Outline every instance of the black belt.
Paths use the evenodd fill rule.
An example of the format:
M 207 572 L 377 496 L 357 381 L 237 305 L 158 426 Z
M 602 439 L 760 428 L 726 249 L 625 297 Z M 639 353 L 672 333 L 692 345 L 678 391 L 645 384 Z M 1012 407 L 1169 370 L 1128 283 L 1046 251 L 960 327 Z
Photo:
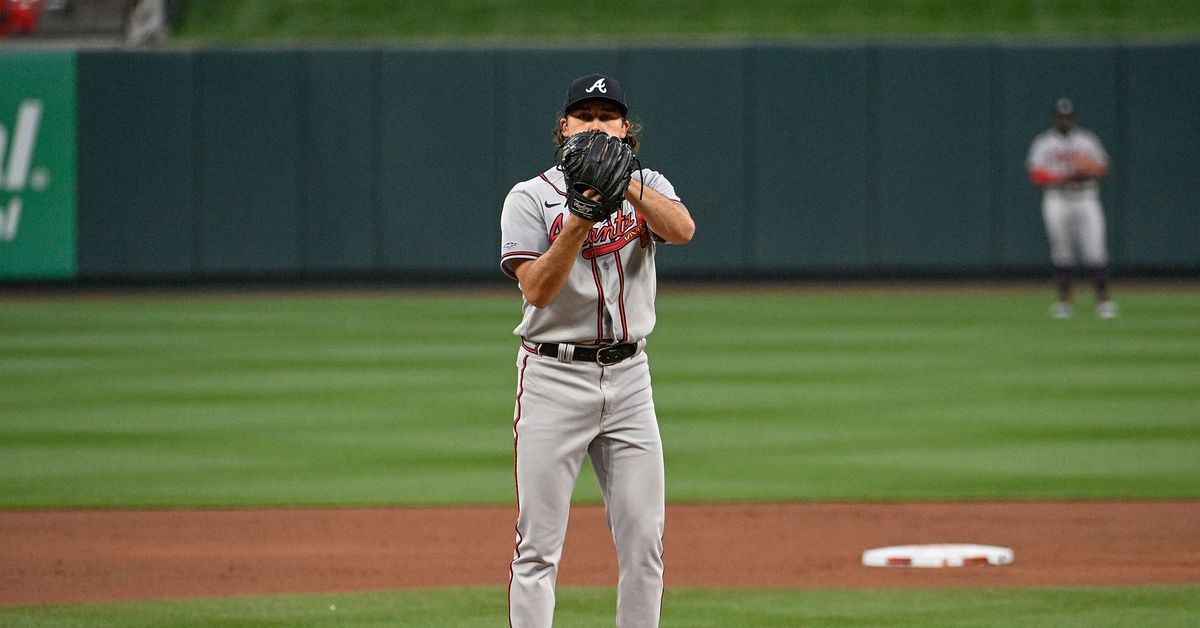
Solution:
M 575 346 L 572 361 L 579 361 L 594 362 L 602 366 L 610 366 L 632 357 L 637 353 L 639 346 L 635 343 L 620 344 L 596 347 Z M 543 343 L 538 346 L 538 353 L 544 356 L 557 358 L 559 354 L 559 345 L 554 343 Z

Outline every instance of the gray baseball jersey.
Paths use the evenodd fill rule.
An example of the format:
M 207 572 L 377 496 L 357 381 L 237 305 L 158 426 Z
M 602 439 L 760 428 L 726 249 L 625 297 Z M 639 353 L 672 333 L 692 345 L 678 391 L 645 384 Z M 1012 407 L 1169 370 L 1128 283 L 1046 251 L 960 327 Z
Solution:
M 1042 170 L 1060 177 L 1068 177 L 1076 171 L 1078 157 L 1085 157 L 1105 168 L 1109 167 L 1109 157 L 1097 136 L 1088 130 L 1076 127 L 1064 135 L 1053 128 L 1040 133 L 1031 144 L 1026 163 L 1028 171 Z M 1057 185 L 1046 186 L 1045 193 L 1050 196 L 1057 196 L 1069 200 L 1099 200 L 1099 185 L 1094 179 L 1080 182 L 1068 182 Z
M 620 210 L 607 221 L 594 226 L 562 290 L 547 308 L 537 308 L 524 301 L 522 321 L 513 334 L 535 343 L 595 344 L 637 342 L 649 335 L 655 324 L 655 248 L 659 242 L 629 204 L 625 202 Z M 505 199 L 501 221 L 501 268 L 515 279 L 510 263 L 522 259 L 536 259 L 546 252 L 561 230 L 567 214 L 563 173 L 555 167 L 515 186 Z M 633 174 L 646 185 L 673 200 L 678 200 L 674 188 L 666 178 L 656 171 L 643 169 Z

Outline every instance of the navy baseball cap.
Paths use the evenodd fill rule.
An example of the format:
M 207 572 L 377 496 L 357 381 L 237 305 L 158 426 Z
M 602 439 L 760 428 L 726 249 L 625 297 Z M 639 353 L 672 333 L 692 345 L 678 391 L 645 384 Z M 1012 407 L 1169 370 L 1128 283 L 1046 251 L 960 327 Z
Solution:
M 1073 103 L 1070 99 L 1063 97 L 1057 100 L 1054 110 L 1056 114 L 1066 116 L 1072 116 L 1075 112 L 1075 108 Z
M 618 106 L 623 117 L 628 114 L 628 108 L 622 87 L 616 79 L 600 74 L 590 74 L 575 79 L 569 86 L 564 102 L 563 111 L 570 112 L 573 107 L 586 100 L 603 100 L 611 102 Z

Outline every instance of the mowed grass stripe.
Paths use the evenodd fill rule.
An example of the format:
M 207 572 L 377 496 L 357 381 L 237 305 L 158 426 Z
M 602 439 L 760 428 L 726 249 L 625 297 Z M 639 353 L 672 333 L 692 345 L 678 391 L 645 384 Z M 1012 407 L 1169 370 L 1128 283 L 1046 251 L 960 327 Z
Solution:
M 1016 626 L 1026 627 L 1089 628 L 1096 626 L 1154 626 L 1166 628 L 1192 626 L 1200 607 L 1200 586 L 1144 586 L 1081 588 L 911 590 L 765 591 L 667 588 L 662 613 L 663 627 L 703 628 L 804 626 L 971 627 Z M 505 623 L 506 597 L 502 587 L 477 587 L 457 589 L 344 593 L 53 606 L 0 608 L 0 623 L 61 628 L 77 626 L 101 627 L 266 626 L 405 626 L 439 628 L 483 628 Z M 555 623 L 582 628 L 613 626 L 615 591 L 607 588 L 559 587 Z
M 659 299 L 659 326 L 650 343 L 654 384 L 667 457 L 669 498 L 675 501 L 1148 498 L 1194 498 L 1200 495 L 1200 359 L 1200 292 L 1141 290 L 1120 295 L 1124 316 L 1112 322 L 1095 319 L 1085 297 L 1075 320 L 1050 320 L 1046 290 L 870 292 L 769 291 L 703 292 L 666 288 Z M 511 295 L 376 294 L 372 295 L 165 297 L 0 302 L 0 507 L 82 507 L 504 503 L 511 502 L 511 434 L 519 296 Z M 599 492 L 586 470 L 577 497 L 597 503 Z
M 749 499 L 840 499 L 848 492 L 860 498 L 976 499 L 1000 494 L 1025 498 L 1195 495 L 1183 478 L 1199 471 L 1200 362 L 1185 358 L 1200 351 L 1200 338 L 1194 301 L 1156 294 L 1129 300 L 1124 319 L 1098 321 L 1083 307 L 1077 320 L 1055 321 L 1046 316 L 1045 297 L 1037 294 L 963 294 L 949 295 L 776 295 L 744 299 L 696 299 L 675 309 L 666 301 L 656 343 L 686 346 L 681 352 L 656 357 L 656 387 L 668 450 L 674 453 L 669 485 L 673 499 L 702 501 L 714 485 Z M 703 330 L 696 312 L 728 324 Z M 715 358 L 700 358 L 706 344 Z
M 511 484 L 510 419 L 505 418 L 513 375 L 478 348 L 486 334 L 494 347 L 514 356 L 504 342 L 513 325 L 493 312 L 518 309 L 518 303 L 483 302 L 417 296 L 410 298 L 264 298 L 186 299 L 4 305 L 5 320 L 12 320 L 0 346 L 15 348 L 15 361 L 4 360 L 4 372 L 22 383 L 1 401 L 7 445 L 16 464 L 8 468 L 4 494 L 11 505 L 191 505 L 480 501 L 480 489 L 499 481 L 497 492 Z M 71 365 L 68 375 L 44 368 L 23 372 L 22 358 L 44 366 L 61 360 Z M 488 393 L 474 384 L 489 382 Z
M 361 0 L 209 0 L 185 4 L 174 36 L 189 40 L 239 41 L 243 40 L 480 38 L 572 42 L 615 38 L 669 40 L 673 37 L 752 37 L 1029 35 L 1033 36 L 1197 33 L 1200 13 L 1194 4 L 1183 0 L 1050 0 L 1034 3 L 1018 0 L 807 0 L 803 2 L 748 0 L 737 3 L 699 2 L 692 0 L 609 0 L 604 6 L 604 20 L 593 20 L 588 12 L 569 5 L 541 0 L 513 3 L 466 0 L 449 3 L 384 3 Z

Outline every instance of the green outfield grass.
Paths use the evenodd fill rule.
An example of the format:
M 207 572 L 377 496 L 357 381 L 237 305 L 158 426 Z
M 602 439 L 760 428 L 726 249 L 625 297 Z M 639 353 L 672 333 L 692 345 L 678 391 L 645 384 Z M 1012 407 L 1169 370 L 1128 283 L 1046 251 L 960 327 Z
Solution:
M 437 3 L 364 0 L 209 0 L 184 3 L 177 38 L 187 41 L 326 40 L 500 39 L 533 42 L 590 42 L 617 39 L 768 37 L 1026 36 L 1031 37 L 1157 35 L 1200 35 L 1200 4 L 1190 0 L 749 0 L 734 3 L 711 0 L 608 0 L 583 4 L 536 0 L 521 2 L 470 0 Z
M 958 499 L 1198 498 L 1200 487 L 1200 291 L 1121 291 L 1122 318 L 1101 322 L 1084 308 L 1074 321 L 1050 319 L 1047 290 L 853 291 L 699 292 L 667 286 L 661 290 L 659 328 L 651 339 L 650 356 L 667 460 L 668 498 L 675 502 Z M 0 507 L 210 507 L 271 505 L 511 504 L 511 433 L 519 295 L 515 289 L 489 294 L 249 295 L 0 300 Z M 599 502 L 595 479 L 586 470 L 577 495 L 582 501 Z
M 664 602 L 662 627 L 746 628 L 790 626 L 834 626 L 916 628 L 947 626 L 968 627 L 1020 626 L 1025 627 L 1084 628 L 1123 626 L 1192 627 L 1200 611 L 1200 586 L 1144 586 L 1118 588 L 825 591 L 739 591 L 696 589 L 668 589 Z M 504 590 L 493 588 L 234 598 L 44 607 L 0 607 L 0 625 L 117 627 L 254 626 L 408 626 L 426 628 L 490 628 L 502 623 L 505 612 Z M 612 626 L 615 594 L 611 589 L 562 587 L 559 592 L 555 624 L 577 628 Z

